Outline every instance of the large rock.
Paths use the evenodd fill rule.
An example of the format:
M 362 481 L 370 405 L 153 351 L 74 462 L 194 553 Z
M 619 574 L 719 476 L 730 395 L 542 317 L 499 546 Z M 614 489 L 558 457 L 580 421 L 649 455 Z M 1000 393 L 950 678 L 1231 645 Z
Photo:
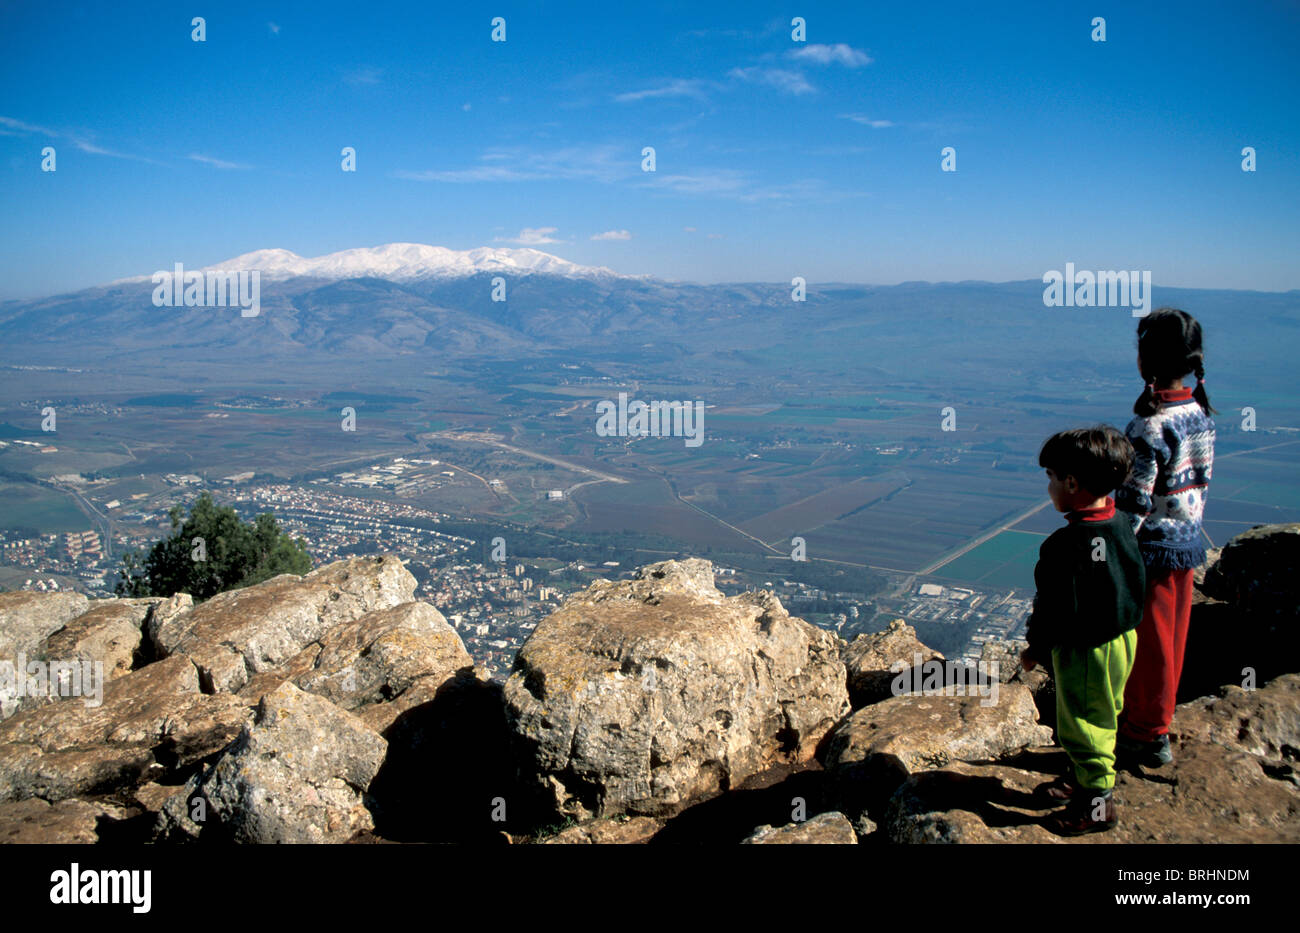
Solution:
M 50 658 L 67 659 L 75 658 L 103 662 L 105 680 L 115 679 L 130 672 L 143 637 L 143 625 L 152 608 L 161 600 L 147 599 L 110 599 L 94 601 L 88 610 L 51 635 L 46 642 L 46 653 Z
M 177 593 L 167 598 L 159 600 L 151 609 L 142 628 L 144 637 L 141 650 L 146 662 L 151 662 L 159 659 L 158 652 L 159 632 L 176 617 L 193 609 L 193 600 L 189 593 Z
M 767 825 L 759 826 L 752 835 L 743 840 L 741 844 L 857 844 L 857 835 L 852 824 L 844 814 L 835 811 L 821 814 L 803 822 L 793 822 L 778 828 Z
M 8 705 L 11 713 L 71 698 L 102 697 L 103 683 L 129 673 L 136 662 L 142 637 L 142 624 L 157 599 L 108 599 L 91 601 L 89 609 L 46 638 L 38 650 L 46 666 L 42 676 L 45 686 L 32 691 L 26 685 L 21 691 L 8 689 L 8 684 L 1 688 L 12 700 Z
M 204 603 L 148 626 L 154 640 L 152 647 L 157 657 L 185 654 L 194 659 L 206 692 L 241 690 L 253 674 L 265 672 L 284 664 L 335 626 L 351 621 L 369 612 L 411 601 L 417 583 L 395 555 L 350 558 L 319 568 L 302 577 L 286 573 L 256 585 L 216 595 Z
M 941 768 L 954 761 L 992 760 L 1018 752 L 1026 747 L 1046 745 L 1052 742 L 1051 730 L 1037 723 L 1037 712 L 1029 688 L 1017 683 L 1000 684 L 996 700 L 968 691 L 968 695 L 901 695 L 856 711 L 830 735 L 824 764 L 831 770 L 883 758 L 898 762 L 908 773 Z
M 920 642 L 914 629 L 901 619 L 894 619 L 884 631 L 859 635 L 843 650 L 851 704 L 856 708 L 883 700 L 893 695 L 891 685 L 903 670 L 931 661 L 945 661 L 944 656 Z
M 569 827 L 547 838 L 540 840 L 541 844 L 564 845 L 569 844 L 642 844 L 648 842 L 663 826 L 662 822 L 651 817 L 613 817 L 590 821 Z
M 198 672 L 188 658 L 176 657 L 150 665 L 105 684 L 102 705 L 88 706 L 84 699 L 72 698 L 22 711 L 0 724 L 0 801 L 38 797 L 52 801 L 134 785 L 153 772 L 188 766 L 228 745 L 249 713 L 244 701 L 234 696 L 209 696 L 200 692 Z
M 203 776 L 192 780 L 186 792 L 172 795 L 163 804 L 160 837 L 169 838 L 167 820 L 218 839 L 244 843 L 338 843 L 374 826 L 366 804 L 366 793 L 385 756 L 387 742 L 351 714 L 286 682 L 260 699 L 255 718 Z M 204 800 L 202 825 L 194 823 L 192 802 L 195 792 Z
M 1240 610 L 1259 616 L 1265 616 L 1294 623 L 1300 614 L 1300 602 L 1297 598 L 1297 581 L 1300 577 L 1300 523 L 1258 526 L 1234 537 L 1221 550 L 1218 559 L 1206 572 L 1203 588 L 1207 594 L 1219 600 L 1232 603 Z
M 423 602 L 410 602 L 365 614 L 353 621 L 337 625 L 278 668 L 254 676 L 240 691 L 240 695 L 255 701 L 287 679 L 303 690 L 326 698 L 342 708 L 355 712 L 374 730 L 382 733 L 402 713 L 433 698 L 444 683 L 474 665 L 460 638 L 438 610 Z
M 520 651 L 503 693 L 521 764 L 556 812 L 581 819 L 624 813 L 658 816 L 674 813 L 693 800 L 727 790 L 774 763 L 808 760 L 825 734 L 849 711 L 844 669 L 835 636 L 790 615 L 765 591 L 726 598 L 713 586 L 712 567 L 706 560 L 667 561 L 643 568 L 632 581 L 597 581 L 542 622 Z
M 1026 671 L 1020 662 L 1020 655 L 1025 643 L 994 639 L 990 639 L 981 646 L 981 655 L 979 663 L 982 672 L 1002 683 L 1022 683 L 1034 693 L 1049 685 L 1051 678 L 1051 671 L 1041 665 L 1035 666 L 1032 670 Z M 1040 703 L 1040 715 L 1043 710 Z
M 1300 671 L 1300 598 L 1297 594 L 1297 581 L 1300 577 L 1300 523 L 1258 526 L 1231 539 L 1220 551 L 1217 560 L 1207 566 L 1203 582 L 1194 593 L 1188 636 L 1178 694 L 1179 703 L 1217 692 L 1222 684 L 1246 684 L 1249 677 L 1260 684 L 1279 676 Z
M 6 663 L 16 669 L 20 661 L 42 660 L 44 640 L 87 609 L 90 601 L 85 595 L 71 592 L 16 591 L 0 593 L 0 663 Z M 0 719 L 12 715 L 20 705 L 20 700 L 11 684 L 0 685 Z
M 883 808 L 897 788 L 916 773 L 946 768 L 955 762 L 994 760 L 1010 756 L 1025 748 L 1051 744 L 1052 730 L 1037 723 L 1037 709 L 1028 687 L 1018 683 L 997 684 L 996 703 L 988 685 L 989 697 L 981 696 L 978 691 L 955 686 L 943 687 L 943 694 L 900 695 L 856 711 L 830 735 L 823 761 L 827 771 L 836 808 L 855 818 L 865 814 L 880 821 Z
M 90 601 L 84 594 L 68 592 L 12 591 L 0 593 L 0 659 L 12 660 L 19 651 L 32 655 L 37 652 L 45 638 L 88 609 Z

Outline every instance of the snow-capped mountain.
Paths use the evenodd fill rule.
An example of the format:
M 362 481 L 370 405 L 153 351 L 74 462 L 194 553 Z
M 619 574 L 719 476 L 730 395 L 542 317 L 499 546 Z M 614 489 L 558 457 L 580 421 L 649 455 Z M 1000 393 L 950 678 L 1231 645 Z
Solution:
M 200 271 L 221 271 L 258 270 L 265 279 L 308 277 L 334 280 L 377 278 L 393 281 L 456 278 L 483 273 L 540 274 L 589 279 L 645 279 L 649 276 L 625 276 L 605 267 L 583 266 L 535 249 L 479 248 L 462 251 L 415 243 L 393 243 L 381 246 L 351 249 L 308 259 L 285 249 L 265 249 L 248 253 L 205 267 Z

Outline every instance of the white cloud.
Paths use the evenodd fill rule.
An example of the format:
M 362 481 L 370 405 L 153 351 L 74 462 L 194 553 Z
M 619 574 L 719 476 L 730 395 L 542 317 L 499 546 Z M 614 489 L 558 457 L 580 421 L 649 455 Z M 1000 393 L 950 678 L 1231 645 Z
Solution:
M 520 147 L 496 147 L 481 153 L 476 164 L 465 168 L 416 171 L 400 170 L 392 173 L 394 177 L 423 182 L 468 183 L 519 182 L 563 180 L 613 185 L 628 185 L 669 194 L 730 199 L 743 202 L 768 201 L 820 200 L 862 196 L 857 192 L 830 191 L 817 180 L 785 181 L 778 185 L 765 184 L 749 173 L 732 168 L 699 167 L 671 173 L 662 172 L 648 173 L 640 171 L 640 148 L 622 143 L 573 146 L 550 150 Z
M 682 228 L 685 232 L 692 233 L 697 232 L 697 228 L 693 226 L 687 226 Z
M 612 230 L 591 236 L 590 239 L 594 241 L 616 240 L 623 241 L 629 240 L 633 237 L 630 232 L 626 230 Z
M 784 92 L 797 95 L 815 92 L 815 88 L 809 83 L 800 71 L 753 66 L 745 68 L 734 68 L 728 72 L 728 76 L 750 83 L 763 84 L 774 87 Z
M 419 181 L 462 183 L 545 180 L 554 179 L 611 183 L 640 175 L 640 150 L 621 145 L 608 144 L 595 146 L 573 146 L 552 150 L 516 147 L 490 149 L 481 155 L 479 165 L 461 169 L 414 171 L 402 170 L 394 173 L 396 177 Z
M 268 22 L 267 26 L 269 30 L 272 34 L 278 35 L 281 30 L 280 26 L 274 22 Z
M 699 170 L 698 172 L 673 174 L 647 174 L 644 186 L 651 187 L 666 188 L 678 193 L 691 194 L 729 194 L 734 195 L 743 193 L 748 186 L 747 176 L 738 170 L 730 169 Z
M 672 97 L 689 97 L 701 99 L 705 97 L 706 82 L 695 79 L 674 79 L 665 84 L 657 87 L 615 95 L 614 100 L 618 102 L 633 102 L 648 99 Z
M 82 136 L 57 131 L 31 124 L 12 118 L 0 116 L 0 135 L 11 136 L 21 136 L 35 133 L 57 139 L 68 139 L 73 147 L 85 153 L 156 164 L 155 160 L 132 154 L 119 152 L 102 147 Z
M 246 170 L 253 167 L 245 164 L 236 163 L 196 153 L 191 153 L 186 157 L 190 160 L 224 170 Z
M 540 228 L 523 228 L 517 237 L 512 238 L 504 237 L 497 237 L 493 240 L 500 242 L 507 242 L 525 246 L 534 246 L 562 242 L 562 241 L 549 236 L 557 232 L 558 228 L 554 227 L 544 227 Z
M 106 149 L 83 138 L 71 137 L 72 145 L 79 150 L 90 154 L 99 155 L 115 158 L 143 162 L 151 164 L 159 164 L 154 160 L 142 156 Z
M 887 120 L 874 119 L 868 116 L 860 114 L 842 114 L 841 118 L 847 119 L 853 122 L 870 127 L 874 129 L 888 128 L 896 126 L 894 122 Z
M 15 135 L 20 134 L 35 133 L 48 136 L 59 136 L 60 134 L 43 127 L 29 124 L 9 117 L 0 116 L 0 126 L 7 127 L 12 130 L 17 131 Z
M 863 67 L 873 61 L 868 55 L 845 44 L 839 43 L 834 45 L 814 44 L 804 46 L 788 53 L 788 57 L 800 61 L 808 61 L 819 65 L 840 64 L 850 68 Z

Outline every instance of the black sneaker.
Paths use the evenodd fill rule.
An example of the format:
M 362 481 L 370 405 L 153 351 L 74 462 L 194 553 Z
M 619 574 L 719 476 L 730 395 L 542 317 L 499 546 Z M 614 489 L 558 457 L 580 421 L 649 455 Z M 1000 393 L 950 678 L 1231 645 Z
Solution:
M 1116 744 L 1116 765 L 1124 767 L 1142 766 L 1153 769 L 1157 769 L 1172 762 L 1173 758 L 1167 732 L 1154 740 L 1144 742 L 1130 739 L 1124 736 L 1118 736 Z

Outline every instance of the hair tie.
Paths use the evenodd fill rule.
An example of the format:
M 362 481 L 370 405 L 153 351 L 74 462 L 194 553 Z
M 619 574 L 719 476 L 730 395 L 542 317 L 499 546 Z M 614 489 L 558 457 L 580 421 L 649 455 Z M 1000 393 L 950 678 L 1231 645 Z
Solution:
M 1196 376 L 1196 383 L 1199 387 L 1205 385 L 1205 376 Z
M 1154 382 L 1146 383 L 1145 386 L 1146 390 L 1154 393 L 1155 389 Z

